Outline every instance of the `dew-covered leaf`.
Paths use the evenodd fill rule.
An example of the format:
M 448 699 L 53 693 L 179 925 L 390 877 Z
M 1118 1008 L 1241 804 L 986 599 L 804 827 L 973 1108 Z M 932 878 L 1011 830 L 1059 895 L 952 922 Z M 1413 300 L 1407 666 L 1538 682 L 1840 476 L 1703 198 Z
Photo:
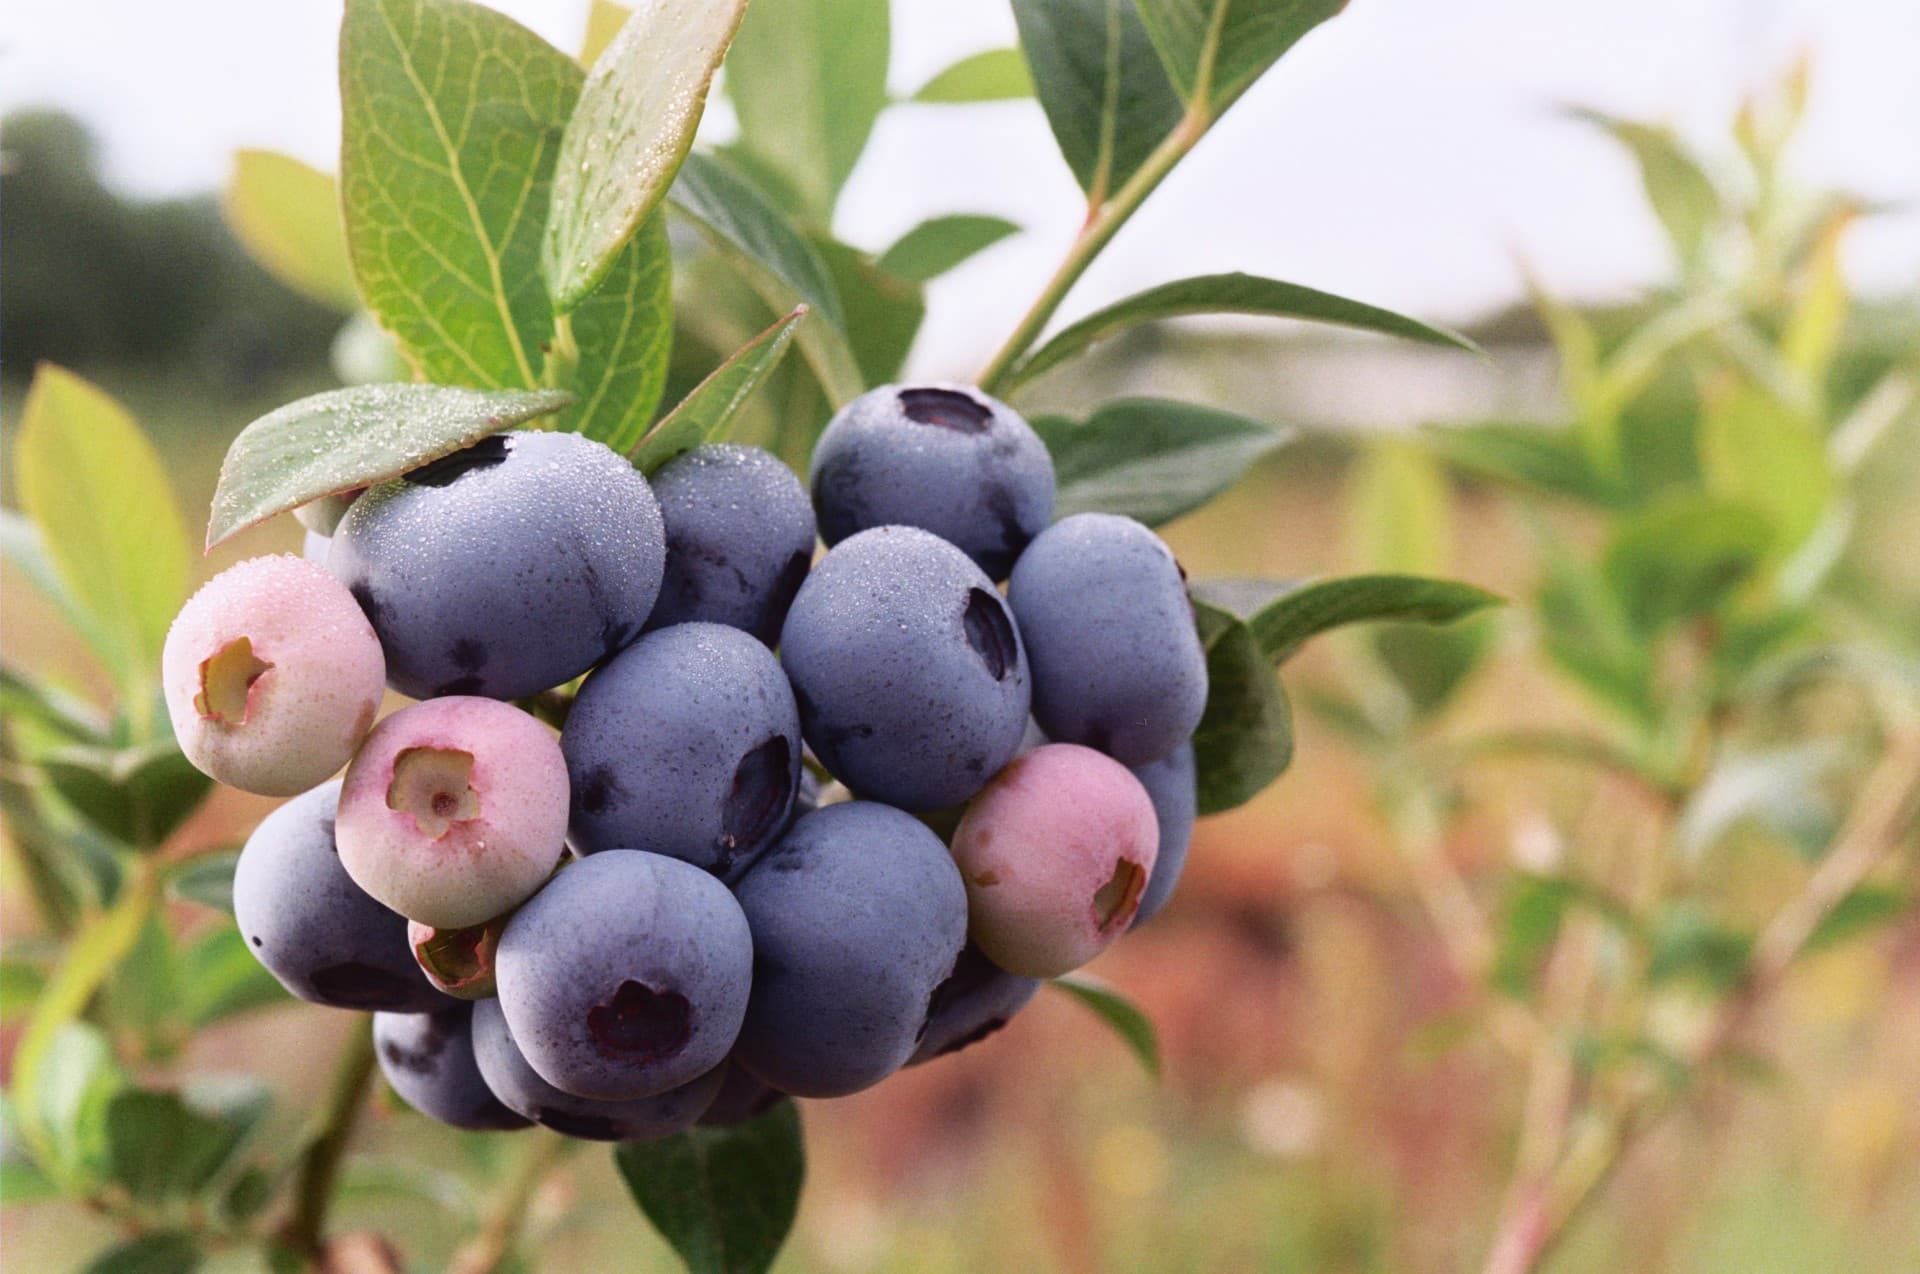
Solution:
M 628 241 L 664 197 L 693 141 L 713 78 L 746 9 L 746 0 L 644 0 L 592 66 L 563 134 L 554 173 L 541 260 L 555 311 L 571 312 L 607 277 Z
M 1205 504 L 1238 481 L 1252 465 L 1287 442 L 1293 433 L 1226 412 L 1167 400 L 1126 398 L 1103 405 L 1083 425 L 1052 417 L 1033 421 L 1053 459 L 1057 480 L 1056 517 L 1091 511 L 1124 515 L 1156 527 Z
M 1238 272 L 1192 277 L 1157 286 L 1118 301 L 1066 327 L 1018 365 L 1006 380 L 1008 385 L 1023 383 L 1073 358 L 1100 341 L 1139 323 L 1194 315 L 1235 314 L 1314 321 L 1470 351 L 1478 349 L 1467 337 L 1381 308 L 1300 285 Z
M 488 391 L 440 385 L 391 384 L 357 386 L 323 392 L 286 405 L 249 424 L 229 447 L 213 499 L 206 544 L 209 549 L 242 530 L 321 497 L 381 482 L 460 450 L 492 434 L 564 408 L 573 401 L 572 393 L 553 389 Z
M 826 266 L 780 210 L 739 172 L 718 158 L 700 152 L 688 157 L 671 192 L 674 203 L 735 254 L 765 271 L 834 327 L 844 326 L 842 308 Z
M 575 307 L 568 319 L 575 349 L 570 358 L 551 365 L 554 383 L 575 393 L 578 401 L 558 414 L 555 427 L 584 434 L 620 452 L 629 449 L 645 431 L 658 405 L 666 377 L 672 338 L 671 260 L 663 214 L 654 216 L 629 238 L 600 285 Z
M 541 244 L 556 156 L 584 76 L 575 61 L 493 8 L 461 0 L 348 0 L 340 38 L 342 109 L 341 183 L 349 248 L 361 294 L 423 380 L 495 388 L 538 384 L 540 354 L 554 328 L 540 269 Z
M 642 472 L 652 474 L 676 456 L 703 443 L 722 439 L 732 418 L 784 356 L 796 328 L 810 311 L 802 305 L 736 352 L 710 374 L 651 429 L 630 455 Z

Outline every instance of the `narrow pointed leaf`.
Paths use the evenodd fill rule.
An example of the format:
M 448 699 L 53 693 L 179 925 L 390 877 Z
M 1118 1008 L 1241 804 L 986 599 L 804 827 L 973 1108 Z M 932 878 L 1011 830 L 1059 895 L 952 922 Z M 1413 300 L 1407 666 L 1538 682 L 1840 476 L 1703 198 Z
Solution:
M 944 274 L 978 253 L 1020 231 L 1019 225 L 1000 217 L 978 214 L 951 214 L 928 219 L 913 228 L 880 255 L 878 265 L 884 271 L 910 281 L 923 282 Z
M 1098 342 L 1139 323 L 1193 315 L 1238 314 L 1311 321 L 1347 327 L 1475 352 L 1477 347 L 1462 335 L 1374 306 L 1303 286 L 1239 272 L 1188 278 L 1160 285 L 1116 302 L 1063 329 L 1017 367 L 1007 381 L 1009 386 L 1027 381 L 1075 357 Z
M 187 533 L 160 455 L 124 406 L 79 376 L 45 363 L 36 372 L 20 412 L 14 444 L 14 479 L 19 499 L 66 594 L 87 619 L 85 630 L 99 640 L 96 651 L 125 688 L 147 684 L 155 674 L 166 631 L 187 593 L 190 555 Z
M 265 150 L 243 149 L 236 153 L 221 204 L 225 219 L 250 255 L 284 284 L 313 299 L 342 310 L 356 310 L 359 300 L 342 228 L 339 194 L 334 178 L 287 155 Z
M 469 0 L 348 0 L 339 43 L 343 118 L 341 177 L 349 249 L 362 296 L 419 375 L 429 381 L 493 388 L 538 384 L 540 350 L 552 338 L 552 317 L 540 273 L 542 231 L 561 134 L 579 93 L 583 73 L 574 61 L 510 18 Z
M 836 328 L 844 325 L 843 313 L 829 273 L 812 248 L 774 204 L 737 171 L 710 155 L 696 153 L 687 158 L 672 192 L 673 203 L 738 256 L 760 267 Z
M 1014 14 L 1036 93 L 1063 156 L 1083 190 L 1104 199 L 1127 180 L 1182 117 L 1182 107 L 1131 0 L 1013 0 Z
M 660 1141 L 624 1143 L 615 1149 L 614 1161 L 639 1207 L 694 1274 L 761 1274 L 772 1265 L 794 1221 L 805 1170 L 800 1118 L 790 1099 L 747 1123 L 728 1128 L 697 1128 Z
M 1347 0 L 1137 0 L 1139 11 L 1168 72 L 1185 100 L 1192 101 L 1198 93 L 1201 74 L 1208 76 L 1206 109 L 1217 116 L 1309 31 L 1340 12 Z
M 320 393 L 281 407 L 247 426 L 228 449 L 212 504 L 206 543 L 209 549 L 248 527 L 326 495 L 353 490 L 386 480 L 462 449 L 487 436 L 563 408 L 574 400 L 569 392 L 553 389 L 489 391 L 437 385 L 396 384 L 357 386 Z
M 649 475 L 681 453 L 703 443 L 721 439 L 733 417 L 784 356 L 796 329 L 809 311 L 802 305 L 743 347 L 707 377 L 649 431 L 630 456 L 637 467 Z
M 839 193 L 865 147 L 878 114 L 887 103 L 886 79 L 890 47 L 889 0 L 762 0 L 750 7 L 728 60 L 727 91 L 739 117 L 742 143 L 763 163 L 773 166 L 797 193 L 803 209 L 819 224 L 827 224 Z
M 1253 464 L 1287 442 L 1293 433 L 1229 413 L 1167 400 L 1129 399 L 1106 403 L 1081 425 L 1057 418 L 1039 418 L 1033 423 L 1052 455 L 1057 480 L 1056 517 L 1091 511 L 1121 514 L 1156 527 L 1201 506 L 1237 482 Z
M 1285 693 L 1251 628 L 1229 612 L 1196 600 L 1195 616 L 1206 657 L 1209 682 L 1207 706 L 1192 741 L 1195 752 L 1198 813 L 1220 813 L 1246 803 L 1272 783 L 1290 764 L 1293 747 L 1291 709 Z
M 633 12 L 629 6 L 608 0 L 590 0 L 586 26 L 579 61 L 584 68 L 591 68 L 618 35 Z
M 1051 984 L 1086 1006 L 1116 1033 L 1133 1053 L 1150 1078 L 1158 1080 L 1163 1072 L 1157 1035 L 1151 1021 L 1137 1005 L 1101 980 L 1083 974 L 1069 974 L 1052 979 Z
M 1344 625 L 1378 621 L 1447 624 L 1490 606 L 1503 604 L 1498 596 L 1466 583 L 1408 575 L 1363 575 L 1312 582 L 1282 595 L 1253 615 L 1248 622 L 1265 657 L 1276 665 L 1291 657 L 1308 638 Z
M 626 242 L 602 283 L 573 310 L 569 320 L 577 360 L 559 367 L 550 380 L 576 394 L 576 402 L 558 415 L 555 427 L 580 433 L 624 452 L 642 436 L 658 405 L 666 379 L 672 335 L 671 259 L 663 215 L 655 215 Z
M 1607 133 L 1630 151 L 1640 171 L 1644 191 L 1676 254 L 1684 265 L 1696 260 L 1720 212 L 1720 197 L 1710 178 L 1672 133 L 1660 127 L 1619 119 L 1597 111 L 1575 107 L 1568 114 Z
M 643 0 L 592 68 L 564 131 L 554 175 L 541 259 L 555 311 L 570 312 L 606 277 L 635 231 L 661 201 L 692 144 L 711 83 L 745 10 L 747 0 Z
M 1017 47 L 986 50 L 963 58 L 938 73 L 913 94 L 911 101 L 932 104 L 958 104 L 1025 99 L 1034 96 L 1034 83 L 1026 62 Z

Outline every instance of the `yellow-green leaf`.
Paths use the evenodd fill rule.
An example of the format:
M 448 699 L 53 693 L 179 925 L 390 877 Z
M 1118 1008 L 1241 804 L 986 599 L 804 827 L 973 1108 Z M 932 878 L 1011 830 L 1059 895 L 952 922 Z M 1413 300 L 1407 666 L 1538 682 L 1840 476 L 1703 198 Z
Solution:
M 361 294 L 423 380 L 488 388 L 529 387 L 539 384 L 540 350 L 552 338 L 552 317 L 540 273 L 541 242 L 556 154 L 584 78 L 575 61 L 495 10 L 463 0 L 348 0 L 339 41 L 343 116 L 341 175 L 348 243 Z
M 268 150 L 244 149 L 236 152 L 221 205 L 227 222 L 250 255 L 281 282 L 308 297 L 341 310 L 353 310 L 360 304 L 346 245 L 337 186 L 333 178 L 289 156 Z
M 612 268 L 622 248 L 665 195 L 692 144 L 710 85 L 745 10 L 745 0 L 651 0 L 637 10 L 594 64 L 561 140 L 542 252 L 542 264 L 555 310 L 566 313 L 582 303 Z
M 591 67 L 611 44 L 631 15 L 631 8 L 608 0 L 591 0 L 579 62 L 584 67 Z
M 37 370 L 23 407 L 15 445 L 15 479 L 22 508 L 40 531 L 42 543 L 75 603 L 89 615 L 103 645 L 98 652 L 127 688 L 145 686 L 157 676 L 159 656 L 168 626 L 188 592 L 190 558 L 186 531 L 160 456 L 123 405 L 77 375 L 49 364 Z
M 911 100 L 918 103 L 957 104 L 1026 99 L 1034 95 L 1034 83 L 1024 58 L 1018 48 L 997 48 L 970 55 L 946 67 L 914 93 Z
M 624 452 L 642 436 L 657 407 L 665 383 L 672 336 L 671 258 L 663 213 L 656 213 L 623 245 L 608 276 L 567 316 L 574 352 L 571 358 L 550 361 L 552 382 L 577 394 L 577 402 L 558 417 L 557 427 L 586 435 Z

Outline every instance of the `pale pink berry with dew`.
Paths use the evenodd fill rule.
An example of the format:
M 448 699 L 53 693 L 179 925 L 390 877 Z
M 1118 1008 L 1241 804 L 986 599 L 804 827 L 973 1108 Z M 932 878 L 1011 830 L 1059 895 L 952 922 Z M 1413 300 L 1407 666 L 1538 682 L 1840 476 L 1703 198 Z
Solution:
M 163 689 L 176 740 L 189 761 L 221 783 L 262 795 L 291 796 L 318 786 L 347 763 L 373 723 L 385 686 L 385 663 L 376 634 L 348 590 L 320 565 L 289 554 L 240 561 L 206 583 L 184 606 L 169 628 L 162 654 Z
M 1150 796 L 1128 768 L 1089 747 L 1050 743 L 1023 754 L 1007 765 L 967 806 L 950 846 L 968 891 L 970 938 L 997 966 L 1017 975 L 1040 978 L 1056 976 L 1085 964 L 1126 931 L 1136 912 L 1158 854 L 1158 823 Z
M 465 929 L 506 914 L 535 892 L 553 871 L 563 853 L 569 808 L 568 775 L 556 736 L 547 726 L 509 703 L 474 696 L 449 696 L 418 703 L 384 718 L 368 737 L 346 772 L 336 823 L 336 838 L 343 866 L 363 891 L 411 920 L 440 929 Z

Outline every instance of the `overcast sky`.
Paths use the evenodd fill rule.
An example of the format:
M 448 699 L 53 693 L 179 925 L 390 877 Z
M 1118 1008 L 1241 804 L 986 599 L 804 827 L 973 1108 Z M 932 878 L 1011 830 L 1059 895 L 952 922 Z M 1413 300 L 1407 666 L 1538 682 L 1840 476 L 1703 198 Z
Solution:
M 1736 100 L 1806 46 L 1816 59 L 1812 109 L 1793 165 L 1804 178 L 1910 208 L 1857 229 L 1848 260 L 1857 285 L 1880 292 L 1920 285 L 1920 0 L 1450 0 L 1353 0 L 1347 13 L 1306 40 L 1224 120 L 1090 273 L 1063 318 L 1139 287 L 1184 274 L 1240 268 L 1318 286 L 1441 320 L 1464 321 L 1516 298 L 1516 256 L 1531 261 L 1551 286 L 1579 299 L 1614 298 L 1661 276 L 1668 266 L 1656 225 L 1637 200 L 1631 164 L 1605 144 L 1554 114 L 1556 103 L 1578 103 L 1679 126 L 1688 137 L 1719 147 Z M 217 185 L 235 146 L 277 147 L 330 170 L 335 164 L 339 111 L 333 61 L 339 0 L 18 0 L 0 7 L 0 108 L 55 103 L 83 116 L 100 138 L 110 181 L 132 192 L 162 196 Z M 1079 223 L 1081 201 L 1032 103 L 965 108 L 904 107 L 888 112 L 846 194 L 837 231 L 850 242 L 877 249 L 926 215 L 947 211 L 998 212 L 1029 229 L 940 283 L 915 362 L 927 374 L 964 373 L 1004 334 Z M 892 82 L 906 93 L 961 54 L 1013 41 L 1011 13 L 999 0 L 895 0 Z M 496 3 L 566 49 L 578 47 L 586 0 L 500 0 Z

